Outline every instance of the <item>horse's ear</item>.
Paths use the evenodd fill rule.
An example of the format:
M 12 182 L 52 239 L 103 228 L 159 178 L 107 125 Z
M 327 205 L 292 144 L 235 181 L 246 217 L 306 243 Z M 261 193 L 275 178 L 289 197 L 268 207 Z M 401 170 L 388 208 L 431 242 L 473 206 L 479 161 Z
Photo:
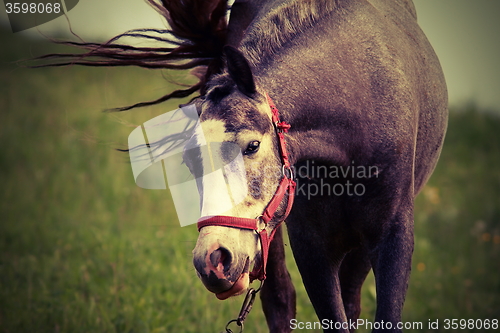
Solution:
M 253 97 L 256 92 L 256 88 L 253 76 L 250 65 L 244 56 L 240 51 L 235 48 L 231 46 L 224 46 L 224 53 L 226 57 L 228 70 L 229 74 L 232 79 L 236 84 L 238 88 L 241 92 L 249 97 Z

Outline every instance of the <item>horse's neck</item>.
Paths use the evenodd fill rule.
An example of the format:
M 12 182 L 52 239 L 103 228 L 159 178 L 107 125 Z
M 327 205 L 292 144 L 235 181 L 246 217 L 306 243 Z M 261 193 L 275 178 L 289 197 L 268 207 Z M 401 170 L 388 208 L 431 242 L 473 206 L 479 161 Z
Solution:
M 282 8 L 287 2 L 290 3 L 297 0 L 250 0 L 237 0 L 231 5 L 231 9 L 228 27 L 227 44 L 235 47 L 239 47 L 241 42 L 248 30 L 257 22 L 259 22 L 267 17 L 269 13 L 274 11 L 278 8 Z
M 338 0 L 291 0 L 261 0 L 263 3 L 261 9 L 253 14 L 253 20 L 248 26 L 243 37 L 241 44 L 241 49 L 254 66 L 259 66 L 259 63 L 271 57 L 283 47 L 288 42 L 306 30 L 314 26 L 319 20 L 328 15 L 338 7 Z
M 275 0 L 254 0 L 250 1 L 246 0 L 236 0 L 231 6 L 229 21 L 228 25 L 227 44 L 235 47 L 239 46 L 241 41 L 244 37 L 246 30 L 252 23 L 269 5 L 269 3 Z M 232 1 L 228 1 L 229 4 Z

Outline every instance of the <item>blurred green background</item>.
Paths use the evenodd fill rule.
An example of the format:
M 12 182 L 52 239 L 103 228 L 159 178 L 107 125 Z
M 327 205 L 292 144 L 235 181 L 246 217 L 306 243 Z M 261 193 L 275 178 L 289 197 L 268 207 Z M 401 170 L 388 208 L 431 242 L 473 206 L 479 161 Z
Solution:
M 184 74 L 126 68 L 103 69 L 72 67 L 34 70 L 20 67 L 13 61 L 59 49 L 53 45 L 21 38 L 3 30 L 1 36 L 0 81 L 0 332 L 221 332 L 226 322 L 236 316 L 243 297 L 220 302 L 202 286 L 191 264 L 191 252 L 198 234 L 195 226 L 179 227 L 168 191 L 143 190 L 135 185 L 126 154 L 113 150 L 125 147 L 128 135 L 134 127 L 157 115 L 176 108 L 179 101 L 124 113 L 102 113 L 101 110 L 153 99 L 172 89 L 171 80 L 185 80 Z M 428 320 L 461 319 L 500 319 L 500 120 L 498 116 L 469 104 L 451 111 L 448 133 L 440 162 L 432 178 L 417 199 L 415 214 L 416 243 L 412 275 L 403 317 L 404 321 L 420 321 L 427 327 Z M 314 322 L 316 318 L 302 286 L 300 277 L 288 248 L 287 261 L 298 292 L 297 320 Z M 375 290 L 371 274 L 363 289 L 363 318 L 373 320 L 375 308 Z M 258 301 L 245 324 L 246 332 L 268 332 Z

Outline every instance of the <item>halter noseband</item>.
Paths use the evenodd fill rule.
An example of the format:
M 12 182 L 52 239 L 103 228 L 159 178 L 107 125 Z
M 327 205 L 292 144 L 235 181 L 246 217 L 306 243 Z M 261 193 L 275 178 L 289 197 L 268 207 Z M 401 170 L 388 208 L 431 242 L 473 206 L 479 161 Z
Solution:
M 261 215 L 254 219 L 229 216 L 214 216 L 204 219 L 200 219 L 197 224 L 199 232 L 204 226 L 221 226 L 252 230 L 257 231 L 261 243 L 262 253 L 260 265 L 255 265 L 253 270 L 250 274 L 250 282 L 256 279 L 263 281 L 266 277 L 266 266 L 268 257 L 269 247 L 277 229 L 288 216 L 293 204 L 296 183 L 293 179 L 293 174 L 288 156 L 284 134 L 291 126 L 285 122 L 280 122 L 279 116 L 279 112 L 270 97 L 266 94 L 267 99 L 272 113 L 272 120 L 277 134 L 283 174 L 279 184 L 273 197 Z M 268 235 L 267 228 L 268 222 L 272 220 L 285 195 L 289 195 L 286 209 L 284 215 Z M 265 224 L 261 228 L 261 222 Z

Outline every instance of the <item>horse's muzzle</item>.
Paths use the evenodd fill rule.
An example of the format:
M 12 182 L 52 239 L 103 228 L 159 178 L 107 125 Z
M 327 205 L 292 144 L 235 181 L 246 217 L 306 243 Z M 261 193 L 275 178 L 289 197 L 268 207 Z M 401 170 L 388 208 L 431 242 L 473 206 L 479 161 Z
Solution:
M 200 279 L 208 290 L 216 294 L 218 298 L 224 299 L 230 296 L 238 294 L 244 291 L 249 284 L 243 280 L 248 280 L 249 260 L 248 256 L 237 255 L 221 244 L 215 243 L 207 251 L 198 251 L 196 247 L 193 253 L 193 263 Z

